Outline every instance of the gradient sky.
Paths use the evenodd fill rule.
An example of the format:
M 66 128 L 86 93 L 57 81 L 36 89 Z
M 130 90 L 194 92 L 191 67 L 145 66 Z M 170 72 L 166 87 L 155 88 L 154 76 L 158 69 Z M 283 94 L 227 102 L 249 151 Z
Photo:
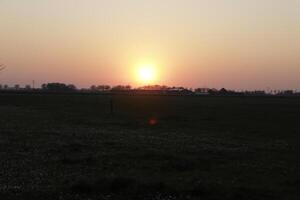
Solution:
M 73 83 L 80 87 L 88 87 L 93 84 L 126 84 L 137 85 L 133 71 L 135 64 L 143 62 L 156 63 L 159 73 L 158 84 L 163 84 L 190 87 L 209 87 L 239 89 L 300 89 L 300 0 L 0 0 L 0 62 L 8 66 L 0 75 L 0 84 L 29 84 L 34 80 L 39 84 L 46 82 L 58 82 Z

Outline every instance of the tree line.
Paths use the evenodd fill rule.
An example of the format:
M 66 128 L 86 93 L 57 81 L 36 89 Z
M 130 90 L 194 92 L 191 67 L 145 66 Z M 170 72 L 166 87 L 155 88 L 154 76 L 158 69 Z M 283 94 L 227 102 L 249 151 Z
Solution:
M 120 85 L 112 86 L 104 84 L 98 85 L 93 85 L 88 88 L 78 88 L 73 84 L 68 84 L 55 82 L 53 83 L 46 83 L 42 84 L 40 88 L 36 89 L 27 84 L 24 88 L 17 84 L 13 87 L 9 87 L 8 85 L 0 85 L 0 91 L 31 91 L 54 92 L 72 92 L 95 93 L 111 93 L 109 92 L 117 93 L 140 94 L 167 94 L 202 95 L 232 95 L 259 96 L 270 95 L 293 96 L 300 96 L 299 92 L 291 90 L 272 90 L 267 92 L 263 90 L 243 91 L 238 92 L 234 90 L 229 90 L 224 88 L 220 89 L 210 88 L 195 88 L 195 89 L 175 86 L 171 87 L 164 85 L 148 85 L 140 87 L 134 88 L 129 85 Z

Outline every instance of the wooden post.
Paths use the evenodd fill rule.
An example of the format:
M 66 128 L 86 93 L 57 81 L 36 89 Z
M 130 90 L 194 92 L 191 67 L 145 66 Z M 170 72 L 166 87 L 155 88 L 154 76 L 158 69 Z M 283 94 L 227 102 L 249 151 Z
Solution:
M 114 111 L 114 107 L 113 102 L 114 104 L 113 99 L 113 97 L 111 97 L 110 100 L 110 114 L 113 115 Z

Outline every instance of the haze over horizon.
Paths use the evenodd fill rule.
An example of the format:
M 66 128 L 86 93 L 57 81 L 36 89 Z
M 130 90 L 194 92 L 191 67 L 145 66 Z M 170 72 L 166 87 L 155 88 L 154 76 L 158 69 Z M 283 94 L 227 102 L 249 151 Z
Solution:
M 121 84 L 140 85 L 135 76 L 135 67 L 147 63 L 154 64 L 158 74 L 153 84 L 162 84 L 170 86 L 230 88 L 231 89 L 291 89 L 300 90 L 300 0 L 294 0 L 225 0 L 89 0 L 0 0 L 0 64 L 5 64 L 6 68 L 0 75 L 0 84 L 29 84 L 34 80 L 39 84 L 50 82 L 74 83 L 79 87 L 88 87 L 93 84 L 105 84 L 114 85 Z

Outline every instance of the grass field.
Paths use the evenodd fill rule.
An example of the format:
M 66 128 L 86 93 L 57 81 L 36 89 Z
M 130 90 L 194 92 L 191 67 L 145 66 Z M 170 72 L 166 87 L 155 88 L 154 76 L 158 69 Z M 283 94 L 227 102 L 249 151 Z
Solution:
M 282 199 L 295 200 L 300 198 L 300 98 L 252 97 L 198 97 L 154 96 L 113 96 L 114 114 L 110 114 L 110 96 L 82 95 L 31 95 L 1 94 L 0 102 L 0 199 L 44 199 L 48 200 L 65 199 L 147 199 L 152 200 L 199 199 L 222 199 L 226 200 L 261 199 Z

